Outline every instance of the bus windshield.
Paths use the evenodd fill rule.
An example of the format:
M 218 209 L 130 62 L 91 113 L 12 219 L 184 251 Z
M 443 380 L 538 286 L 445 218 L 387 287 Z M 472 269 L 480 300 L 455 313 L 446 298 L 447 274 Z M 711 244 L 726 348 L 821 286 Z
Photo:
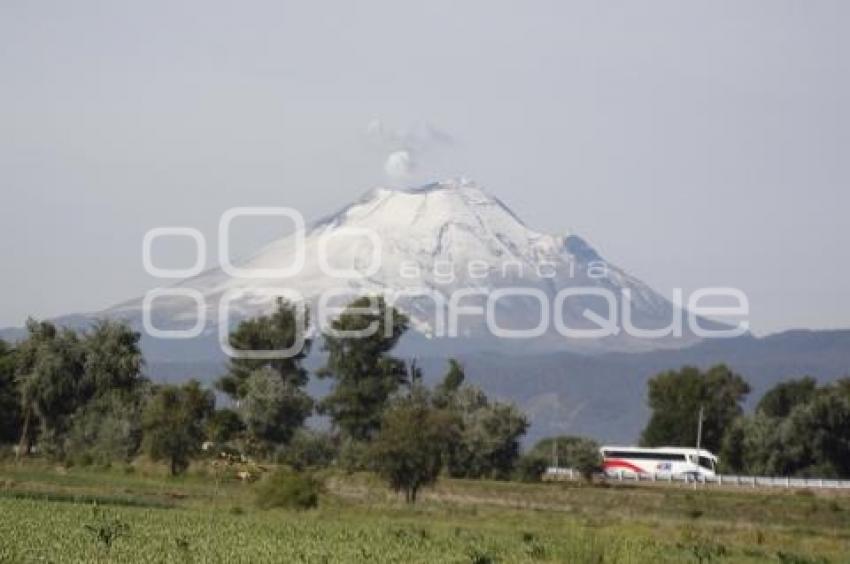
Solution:
M 700 466 L 710 470 L 714 470 L 714 461 L 708 457 L 700 456 L 699 459 L 699 464 Z

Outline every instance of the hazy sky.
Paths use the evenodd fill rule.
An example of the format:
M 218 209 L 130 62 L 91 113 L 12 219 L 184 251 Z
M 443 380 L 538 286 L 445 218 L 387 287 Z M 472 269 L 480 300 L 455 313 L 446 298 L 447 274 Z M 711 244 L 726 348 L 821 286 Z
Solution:
M 531 226 L 547 232 L 574 231 L 589 240 L 607 258 L 666 294 L 674 287 L 738 286 L 751 297 L 753 330 L 762 333 L 793 327 L 850 327 L 850 194 L 850 3 L 841 1 L 571 2 L 420 1 L 352 2 L 41 2 L 4 0 L 0 5 L 0 261 L 0 325 L 19 325 L 29 313 L 40 317 L 99 309 L 138 295 L 156 283 L 142 269 L 141 242 L 146 229 L 161 225 L 195 225 L 207 235 L 213 258 L 218 215 L 234 205 L 287 205 L 315 218 L 335 210 L 385 179 L 386 149 L 365 134 L 367 124 L 378 118 L 390 128 L 421 130 L 426 122 L 448 136 L 417 158 L 420 178 L 468 175 L 504 201 Z M 246 251 L 275 232 L 271 224 L 246 225 L 237 233 L 236 248 Z M 191 262 L 179 245 L 163 251 L 167 262 Z

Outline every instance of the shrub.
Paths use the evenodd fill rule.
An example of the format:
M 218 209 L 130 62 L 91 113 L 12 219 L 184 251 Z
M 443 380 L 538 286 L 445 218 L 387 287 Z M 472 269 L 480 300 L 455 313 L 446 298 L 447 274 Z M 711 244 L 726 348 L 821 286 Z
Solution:
M 311 474 L 299 473 L 289 468 L 282 468 L 264 479 L 257 485 L 257 505 L 262 509 L 278 508 L 299 509 L 306 509 L 315 508 L 318 504 L 318 499 L 321 485 Z
M 117 393 L 102 396 L 92 401 L 72 415 L 70 419 L 70 427 L 64 440 L 63 450 L 68 462 L 82 466 L 96 465 L 106 467 L 115 462 L 127 463 L 136 455 L 141 441 L 141 416 L 139 404 L 132 399 Z
M 284 463 L 298 470 L 309 468 L 325 468 L 332 464 L 337 454 L 337 449 L 330 434 L 303 429 L 299 429 L 295 434 L 289 444 L 279 448 L 276 454 L 276 462 Z
M 345 439 L 340 447 L 338 458 L 339 467 L 349 473 L 352 473 L 370 469 L 370 462 L 371 462 L 368 443 L 351 439 Z
M 96 504 L 92 506 L 92 512 L 93 522 L 84 525 L 84 528 L 92 534 L 94 539 L 98 542 L 108 551 L 118 538 L 125 536 L 129 533 L 129 525 L 125 522 L 118 518 L 104 513 Z
M 537 482 L 541 481 L 543 473 L 545 472 L 549 462 L 543 457 L 532 453 L 522 456 L 518 461 L 515 470 L 515 479 L 524 482 Z

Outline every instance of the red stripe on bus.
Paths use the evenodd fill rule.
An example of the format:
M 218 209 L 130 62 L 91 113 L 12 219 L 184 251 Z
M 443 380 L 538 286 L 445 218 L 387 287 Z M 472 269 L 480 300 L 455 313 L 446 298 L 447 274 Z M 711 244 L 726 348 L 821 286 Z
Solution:
M 630 470 L 636 472 L 644 472 L 646 471 L 635 465 L 625 461 L 616 459 L 611 459 L 603 461 L 603 469 L 607 470 L 611 468 L 622 468 Z

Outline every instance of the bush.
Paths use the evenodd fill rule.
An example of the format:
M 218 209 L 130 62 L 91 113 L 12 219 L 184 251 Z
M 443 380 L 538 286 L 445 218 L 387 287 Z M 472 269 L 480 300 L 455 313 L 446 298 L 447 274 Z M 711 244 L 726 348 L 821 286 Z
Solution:
M 518 461 L 516 465 L 514 476 L 516 480 L 524 482 L 540 482 L 543 474 L 548 466 L 548 460 L 544 457 L 532 453 L 522 456 Z
M 299 429 L 295 434 L 289 444 L 278 449 L 275 458 L 278 463 L 284 463 L 300 471 L 309 468 L 326 468 L 332 464 L 337 454 L 337 448 L 330 434 L 303 429 Z
M 341 445 L 339 450 L 338 461 L 339 467 L 348 473 L 352 473 L 360 471 L 369 470 L 371 466 L 371 461 L 368 443 L 351 439 L 345 439 Z
M 62 449 L 68 462 L 82 466 L 94 465 L 108 467 L 114 462 L 127 463 L 136 455 L 141 442 L 141 419 L 140 406 L 131 398 L 124 397 L 119 393 L 105 395 L 92 401 L 72 415 L 70 419 L 70 428 L 65 436 Z
M 299 473 L 289 469 L 281 469 L 260 482 L 257 487 L 257 504 L 261 509 L 280 508 L 296 509 L 300 510 L 314 508 L 318 505 L 318 499 L 321 487 L 320 483 L 311 475 L 304 473 Z

